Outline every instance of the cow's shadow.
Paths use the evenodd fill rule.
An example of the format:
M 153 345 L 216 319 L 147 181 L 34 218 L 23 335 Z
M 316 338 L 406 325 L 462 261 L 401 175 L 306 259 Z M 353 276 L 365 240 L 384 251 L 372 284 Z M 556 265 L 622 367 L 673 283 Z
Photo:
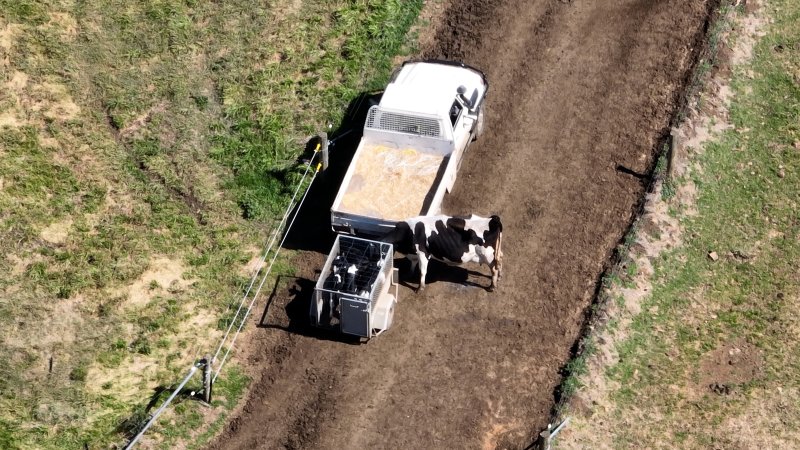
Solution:
M 488 291 L 491 283 L 491 273 L 487 266 L 480 266 L 486 271 L 481 271 L 471 270 L 463 266 L 455 265 L 442 262 L 437 260 L 431 259 L 428 263 L 426 281 L 427 286 L 437 282 L 443 282 L 462 285 L 463 286 L 483 288 Z M 420 273 L 418 265 L 414 263 L 407 257 L 402 257 L 394 259 L 394 266 L 399 269 L 399 284 L 413 290 L 417 291 L 419 287 Z M 483 284 L 470 280 L 470 276 L 487 279 L 486 284 Z
M 337 330 L 316 327 L 311 324 L 309 311 L 313 297 L 316 281 L 308 278 L 281 275 L 276 278 L 257 326 L 261 328 L 274 329 L 322 340 L 339 342 L 357 346 L 365 341 L 361 337 L 341 333 Z M 460 266 L 453 266 L 432 259 L 428 266 L 427 284 L 444 282 L 488 289 L 488 283 L 484 285 L 470 281 L 469 276 L 484 276 L 490 281 L 491 277 L 483 273 L 470 270 Z M 399 271 L 401 285 L 415 291 L 418 290 L 419 272 L 411 272 L 411 263 L 406 257 L 396 258 L 394 262 Z M 275 308 L 282 308 L 285 314 L 276 314 Z

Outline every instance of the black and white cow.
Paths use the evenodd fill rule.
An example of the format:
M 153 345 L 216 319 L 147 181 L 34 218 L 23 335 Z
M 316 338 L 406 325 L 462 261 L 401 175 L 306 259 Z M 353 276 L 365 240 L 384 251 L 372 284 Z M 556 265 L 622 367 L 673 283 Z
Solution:
M 442 216 L 420 216 L 397 223 L 394 229 L 383 238 L 384 242 L 392 243 L 397 251 L 407 255 L 417 255 L 421 274 L 419 289 L 424 290 L 428 262 L 431 257 L 442 261 L 460 264 L 470 262 L 488 265 L 492 272 L 492 281 L 489 290 L 493 292 L 501 275 L 502 265 L 502 225 L 499 217 L 495 215 L 488 218 L 472 215 L 468 217 Z

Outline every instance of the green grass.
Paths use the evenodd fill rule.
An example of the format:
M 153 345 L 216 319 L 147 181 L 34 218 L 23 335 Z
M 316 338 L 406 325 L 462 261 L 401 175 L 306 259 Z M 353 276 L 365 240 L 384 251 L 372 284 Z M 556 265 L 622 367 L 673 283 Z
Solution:
M 6 330 L 0 344 L 0 357 L 9 362 L 0 369 L 0 448 L 96 448 L 122 442 L 124 428 L 139 424 L 154 388 L 177 382 L 195 359 L 213 348 L 226 320 L 226 306 L 239 298 L 246 275 L 240 270 L 267 238 L 301 173 L 298 161 L 307 136 L 341 120 L 346 106 L 359 93 L 381 87 L 388 77 L 393 58 L 414 46 L 407 33 L 422 6 L 422 0 L 227 2 L 220 3 L 168 0 L 141 3 L 112 0 L 67 2 L 57 1 L 0 1 L 0 28 L 11 22 L 9 46 L 0 50 L 9 60 L 5 87 L 0 95 L 0 120 L 15 119 L 0 132 L 0 275 L 0 329 Z M 165 447 L 194 440 L 181 429 L 198 424 L 198 404 L 184 401 L 156 431 Z M 228 365 L 217 386 L 218 408 L 231 408 L 248 382 L 234 365 Z M 162 261 L 178 272 L 173 286 L 141 278 Z M 129 288 L 139 280 L 145 299 L 135 305 Z M 220 428 L 223 414 L 209 424 L 211 430 Z M 290 264 L 281 260 L 279 271 L 291 272 Z
M 595 344 L 593 338 L 588 338 L 583 341 L 583 347 L 576 357 L 570 360 L 563 370 L 566 374 L 560 386 L 559 394 L 561 398 L 568 399 L 584 385 L 580 379 L 588 372 L 588 359 L 595 354 L 596 350 Z
M 696 157 L 702 170 L 693 172 L 692 179 L 699 191 L 696 216 L 680 216 L 685 243 L 678 249 L 665 254 L 656 262 L 652 295 L 642 304 L 642 313 L 633 317 L 627 337 L 616 345 L 619 361 L 609 367 L 605 376 L 612 387 L 610 410 L 584 420 L 589 424 L 604 421 L 599 440 L 616 448 L 652 448 L 678 445 L 682 448 L 730 447 L 756 445 L 768 448 L 788 448 L 800 445 L 798 394 L 800 390 L 800 324 L 796 318 L 800 304 L 800 208 L 800 27 L 800 3 L 780 0 L 767 2 L 766 11 L 775 20 L 754 50 L 754 60 L 749 66 L 736 68 L 731 79 L 735 97 L 729 109 L 733 129 L 723 132 Z M 735 341 L 754 346 L 763 359 L 759 374 L 732 386 L 734 395 L 718 395 L 700 383 L 704 375 L 702 367 L 711 352 Z M 715 262 L 707 256 L 712 250 L 721 257 Z
M 422 1 L 404 2 L 396 0 L 384 2 L 364 2 L 344 3 L 335 8 L 323 3 L 310 7 L 303 13 L 311 18 L 308 23 L 290 30 L 281 40 L 309 40 L 318 43 L 318 48 L 308 51 L 287 51 L 279 46 L 260 49 L 265 58 L 276 54 L 276 59 L 258 71 L 248 74 L 253 83 L 244 83 L 223 107 L 229 125 L 215 137 L 212 155 L 219 161 L 232 169 L 235 176 L 229 185 L 236 195 L 245 218 L 277 214 L 275 197 L 282 193 L 274 184 L 264 184 L 262 180 L 296 179 L 296 143 L 286 137 L 303 133 L 307 135 L 314 133 L 324 122 L 337 123 L 349 101 L 361 91 L 375 90 L 383 86 L 391 68 L 391 59 L 386 57 L 399 53 L 405 41 L 405 35 L 415 19 Z M 287 105 L 264 104 L 262 92 L 267 92 Z M 280 72 L 287 70 L 300 76 L 282 77 Z M 219 63 L 226 66 L 234 63 L 227 58 Z

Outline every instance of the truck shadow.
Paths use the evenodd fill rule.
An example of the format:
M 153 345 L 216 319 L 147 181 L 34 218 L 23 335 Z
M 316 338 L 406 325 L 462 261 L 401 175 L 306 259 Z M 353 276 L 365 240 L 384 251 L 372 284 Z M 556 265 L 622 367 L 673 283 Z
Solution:
M 284 248 L 295 250 L 302 250 L 327 253 L 333 244 L 335 235 L 331 228 L 330 210 L 363 133 L 363 128 L 369 108 L 380 100 L 381 93 L 362 93 L 350 103 L 345 116 L 337 130 L 329 135 L 329 167 L 319 173 L 309 189 L 302 208 L 295 207 L 290 216 L 294 218 L 297 213 L 295 222 L 286 237 Z M 304 156 L 305 160 L 310 159 L 319 140 L 315 138 L 308 142 Z

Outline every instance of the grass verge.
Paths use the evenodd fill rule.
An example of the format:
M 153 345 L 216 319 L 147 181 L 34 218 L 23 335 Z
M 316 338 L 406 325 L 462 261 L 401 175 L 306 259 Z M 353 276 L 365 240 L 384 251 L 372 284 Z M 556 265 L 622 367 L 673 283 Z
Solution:
M 628 321 L 625 335 L 613 345 L 613 357 L 607 355 L 590 387 L 583 388 L 569 407 L 574 419 L 558 447 L 610 446 L 614 448 L 795 448 L 800 446 L 800 383 L 798 377 L 800 350 L 800 272 L 796 271 L 800 253 L 800 33 L 798 26 L 800 7 L 796 2 L 777 0 L 764 3 L 760 13 L 772 20 L 754 48 L 752 62 L 731 68 L 730 83 L 734 94 L 726 118 L 731 126 L 692 154 L 698 169 L 691 171 L 690 182 L 697 190 L 696 204 L 687 209 L 673 192 L 661 198 L 681 227 L 684 243 L 677 249 L 664 252 L 653 263 L 652 290 L 643 296 L 637 312 L 618 319 Z M 671 189 L 681 189 L 680 179 Z

